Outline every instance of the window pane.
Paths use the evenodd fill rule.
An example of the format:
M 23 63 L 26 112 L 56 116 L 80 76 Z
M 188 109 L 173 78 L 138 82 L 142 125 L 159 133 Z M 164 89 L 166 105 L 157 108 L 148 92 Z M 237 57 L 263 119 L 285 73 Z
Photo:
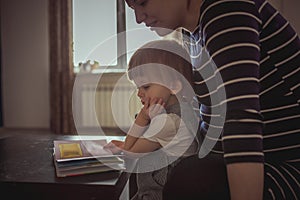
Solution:
M 153 31 L 152 31 L 142 23 L 143 24 L 137 24 L 135 20 L 135 17 L 133 9 L 132 9 L 127 6 L 126 7 L 126 24 L 127 32 L 126 36 L 127 40 L 127 62 L 129 62 L 130 58 L 136 49 L 148 42 L 154 40 L 160 39 L 160 37 Z
M 94 60 L 98 61 L 101 66 L 106 65 L 117 65 L 117 41 L 116 37 L 117 29 L 116 0 L 73 0 L 73 21 L 74 59 L 74 65 L 78 67 L 78 63 L 82 62 L 86 62 L 88 60 L 94 61 Z

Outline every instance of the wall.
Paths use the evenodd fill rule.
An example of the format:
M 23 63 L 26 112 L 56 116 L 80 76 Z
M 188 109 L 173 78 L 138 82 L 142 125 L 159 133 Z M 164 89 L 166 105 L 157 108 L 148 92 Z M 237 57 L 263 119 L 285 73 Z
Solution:
M 47 0 L 1 0 L 1 18 L 2 52 L 2 63 L 3 115 L 5 127 L 21 128 L 49 128 L 49 80 L 48 75 L 49 73 L 48 16 Z
M 284 16 L 291 22 L 292 26 L 296 29 L 298 34 L 300 34 L 300 15 L 299 11 L 300 5 L 300 1 L 298 0 L 282 0 L 282 11 Z
M 300 33 L 300 24 L 299 15 L 300 1 L 298 0 L 269 0 L 269 2 L 273 5 L 279 10 L 281 14 L 287 18 L 291 24 L 296 30 L 299 35 Z

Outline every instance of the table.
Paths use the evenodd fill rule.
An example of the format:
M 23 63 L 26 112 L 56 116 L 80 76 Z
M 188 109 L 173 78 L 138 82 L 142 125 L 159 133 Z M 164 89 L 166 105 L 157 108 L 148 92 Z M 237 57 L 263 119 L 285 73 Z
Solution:
M 130 174 L 123 172 L 114 171 L 80 176 L 57 178 L 55 174 L 55 170 L 53 162 L 53 139 L 82 139 L 78 136 L 59 136 L 53 135 L 47 136 L 25 135 L 23 136 L 15 136 L 0 139 L 0 191 L 2 197 L 6 196 L 9 199 L 33 199 L 46 200 L 50 199 L 61 200 L 91 200 L 102 199 L 106 200 L 127 199 L 127 191 Z M 85 138 L 89 139 L 97 137 L 97 139 L 103 139 L 103 137 L 109 140 L 114 139 L 123 139 L 119 137 L 109 136 L 86 136 Z

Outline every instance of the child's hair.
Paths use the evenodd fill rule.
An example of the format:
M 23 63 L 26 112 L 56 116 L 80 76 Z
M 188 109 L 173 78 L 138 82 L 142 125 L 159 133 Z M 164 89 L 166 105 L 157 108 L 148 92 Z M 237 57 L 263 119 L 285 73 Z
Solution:
M 175 80 L 179 80 L 182 85 L 182 95 L 190 99 L 190 95 L 186 94 L 189 88 L 193 88 L 193 71 L 192 66 L 188 52 L 184 48 L 183 46 L 174 40 L 157 40 L 148 43 L 144 45 L 135 52 L 131 58 L 129 63 L 128 70 L 128 78 L 132 81 L 134 81 L 136 77 L 146 77 L 149 82 L 156 83 L 163 83 L 163 85 L 167 85 Z

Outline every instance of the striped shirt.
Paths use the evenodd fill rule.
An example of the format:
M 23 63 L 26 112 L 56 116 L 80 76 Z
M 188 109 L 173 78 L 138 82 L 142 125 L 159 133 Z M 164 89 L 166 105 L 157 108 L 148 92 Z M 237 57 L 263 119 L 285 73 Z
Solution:
M 265 162 L 265 180 L 274 183 L 268 188 L 270 196 L 292 199 L 299 198 L 300 190 L 300 85 L 300 41 L 291 24 L 265 0 L 204 0 L 201 6 L 199 24 L 193 33 L 183 30 L 183 41 L 190 54 L 194 69 L 195 89 L 198 99 L 201 105 L 200 110 L 202 119 L 201 128 L 205 140 L 216 143 L 211 151 L 223 154 L 226 163 L 249 162 Z

